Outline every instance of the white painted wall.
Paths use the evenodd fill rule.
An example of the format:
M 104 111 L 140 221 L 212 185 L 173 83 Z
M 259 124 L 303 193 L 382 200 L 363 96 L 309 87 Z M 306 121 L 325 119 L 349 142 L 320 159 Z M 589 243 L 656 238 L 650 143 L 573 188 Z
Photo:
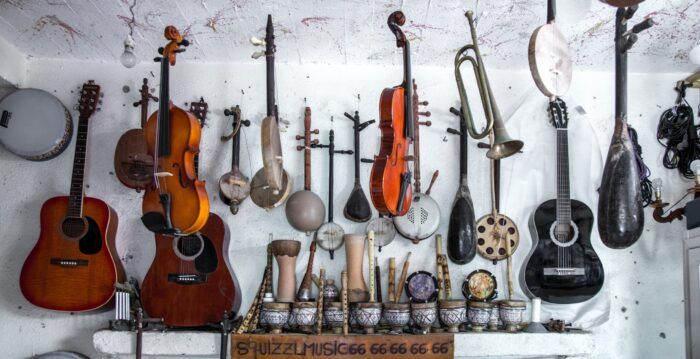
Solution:
M 243 311 L 247 310 L 261 280 L 269 230 L 278 238 L 299 238 L 304 249 L 298 260 L 297 273 L 299 280 L 307 263 L 309 239 L 288 226 L 282 207 L 266 213 L 248 199 L 237 216 L 232 216 L 218 198 L 216 185 L 219 176 L 229 170 L 230 144 L 221 144 L 218 139 L 230 127 L 222 113 L 225 107 L 240 104 L 244 115 L 254 123 L 244 133 L 241 169 L 251 176 L 261 165 L 259 126 L 265 110 L 264 65 L 201 64 L 178 64 L 172 71 L 172 99 L 179 105 L 204 96 L 212 110 L 202 143 L 200 177 L 206 180 L 213 211 L 224 218 L 234 233 L 228 254 L 243 290 Z M 49 312 L 33 307 L 20 294 L 17 279 L 24 259 L 36 241 L 40 206 L 49 197 L 67 193 L 73 146 L 64 155 L 45 163 L 26 162 L 0 150 L 0 193 L 4 193 L 0 222 L 4 235 L 0 245 L 0 280 L 4 286 L 0 296 L 0 347 L 4 347 L 2 357 L 17 358 L 60 348 L 72 349 L 95 355 L 91 347 L 91 332 L 106 325 L 112 313 L 75 315 Z M 647 209 L 646 230 L 639 242 L 628 250 L 610 250 L 601 245 L 597 234 L 593 240 L 604 263 L 612 308 L 609 322 L 595 329 L 598 358 L 682 358 L 684 351 L 681 241 L 684 236 L 684 224 L 656 225 Z M 129 275 L 143 279 L 154 252 L 153 236 L 139 223 L 141 196 L 121 185 L 112 173 L 113 151 L 121 132 L 139 125 L 139 111 L 131 107 L 144 74 L 155 84 L 156 64 L 144 64 L 129 70 L 115 64 L 49 60 L 31 60 L 26 86 L 46 89 L 71 106 L 78 101 L 77 87 L 90 78 L 96 80 L 105 94 L 103 110 L 92 118 L 86 193 L 103 199 L 117 210 L 120 218 L 117 247 Z M 341 114 L 358 108 L 363 119 L 376 118 L 380 90 L 401 80 L 400 67 L 294 66 L 278 66 L 279 107 L 282 117 L 292 122 L 283 139 L 285 167 L 293 177 L 295 190 L 302 188 L 302 159 L 293 137 L 303 129 L 302 118 L 305 97 L 313 110 L 313 126 L 321 129 L 320 141 L 325 142 L 334 115 L 337 149 L 352 149 L 352 125 Z M 502 210 L 519 224 L 523 241 L 515 256 L 515 269 L 520 267 L 530 245 L 527 221 L 536 204 L 555 196 L 554 167 L 553 129 L 546 122 L 546 99 L 537 92 L 528 72 L 491 72 L 491 82 L 512 136 L 525 141 L 524 153 L 502 163 Z M 577 73 L 568 102 L 584 106 L 588 116 L 572 115 L 571 147 L 589 155 L 587 160 L 572 158 L 572 194 L 596 210 L 595 191 L 599 184 L 603 155 L 611 135 L 613 106 L 613 73 Z M 452 68 L 418 67 L 413 70 L 422 99 L 430 101 L 432 127 L 421 131 L 423 175 L 425 185 L 435 169 L 442 173 L 432 193 L 443 209 L 440 233 L 444 234 L 458 179 L 458 140 L 444 133 L 447 126 L 457 127 L 457 120 L 447 110 L 458 103 Z M 659 114 L 676 98 L 671 86 L 685 74 L 631 75 L 630 80 L 630 122 L 639 130 L 646 160 L 654 176 L 661 176 L 666 183 L 665 198 L 673 204 L 691 184 L 672 172 L 660 168 L 661 147 L 655 141 L 655 129 Z M 482 150 L 470 141 L 470 186 L 477 216 L 489 212 L 488 164 Z M 401 262 L 409 250 L 414 252 L 411 270 L 434 269 L 434 241 L 430 240 L 415 245 L 400 237 L 378 254 L 383 269 L 391 255 Z M 336 157 L 335 219 L 349 232 L 363 232 L 366 225 L 352 223 L 343 219 L 341 210 L 352 188 L 352 156 Z M 482 267 L 495 273 L 500 283 L 505 283 L 505 263 L 495 266 L 479 257 L 465 266 L 450 265 L 455 288 L 465 275 Z M 313 190 L 327 198 L 327 152 L 313 151 Z M 325 267 L 330 276 L 338 279 L 344 262 L 344 250 L 339 250 L 333 262 L 323 250 L 317 253 L 315 268 Z M 362 134 L 362 155 L 369 158 L 378 148 L 379 132 L 375 124 Z M 370 165 L 362 165 L 362 181 L 367 192 Z M 531 96 L 512 117 L 513 111 L 525 96 Z M 132 89 L 127 94 L 122 89 L 125 85 Z M 355 97 L 361 93 L 359 107 Z
M 15 46 L 0 36 L 0 52 L 2 59 L 0 62 L 0 77 L 11 84 L 17 86 L 22 86 L 27 76 L 28 62 L 26 55 L 18 50 Z

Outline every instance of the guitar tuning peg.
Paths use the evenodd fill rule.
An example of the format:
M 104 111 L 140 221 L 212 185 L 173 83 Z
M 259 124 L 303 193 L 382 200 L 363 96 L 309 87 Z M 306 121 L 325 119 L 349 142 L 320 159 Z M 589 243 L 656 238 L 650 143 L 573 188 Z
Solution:
M 431 116 L 431 112 L 430 111 L 427 111 L 423 112 L 418 112 L 419 117 L 420 116 L 429 117 Z
M 311 141 L 311 144 L 319 144 L 319 140 L 317 139 L 315 139 Z
M 279 119 L 279 122 L 283 123 L 283 124 L 288 126 L 291 123 L 288 121 L 283 119 Z
M 303 140 L 304 138 L 303 136 L 297 135 L 296 136 L 296 140 Z
M 250 42 L 255 46 L 264 46 L 266 45 L 266 41 L 256 37 L 254 36 L 250 38 Z
M 419 121 L 418 124 L 421 125 L 429 127 L 433 124 L 432 123 L 431 121 L 425 121 L 423 122 Z
M 318 134 L 320 133 L 319 129 L 315 129 L 309 132 L 313 134 Z
M 428 106 L 429 104 L 429 102 L 427 101 L 420 101 L 422 102 L 418 102 L 418 105 L 424 106 Z
M 301 151 L 306 147 L 299 145 L 297 146 L 296 147 L 297 151 Z
M 261 51 L 257 52 L 255 52 L 250 56 L 254 59 L 257 59 L 261 57 L 265 56 L 265 51 Z

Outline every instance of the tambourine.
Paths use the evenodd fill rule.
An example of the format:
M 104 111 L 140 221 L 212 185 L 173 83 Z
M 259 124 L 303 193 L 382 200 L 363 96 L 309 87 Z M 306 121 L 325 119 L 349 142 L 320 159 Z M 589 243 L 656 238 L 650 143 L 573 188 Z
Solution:
M 480 269 L 474 271 L 467 276 L 462 285 L 462 292 L 465 298 L 470 301 L 479 301 L 484 302 L 493 299 L 497 294 L 497 282 L 495 276 L 487 270 Z
M 438 291 L 438 285 L 436 277 L 433 274 L 426 271 L 417 271 L 408 276 L 405 282 L 405 292 L 410 301 L 414 303 L 423 303 L 432 302 L 437 299 Z

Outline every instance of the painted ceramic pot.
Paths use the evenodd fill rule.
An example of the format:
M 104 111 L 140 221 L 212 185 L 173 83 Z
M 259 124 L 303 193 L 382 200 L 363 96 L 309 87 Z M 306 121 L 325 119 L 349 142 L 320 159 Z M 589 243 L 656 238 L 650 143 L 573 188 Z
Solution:
M 488 327 L 487 327 L 489 331 L 497 331 L 499 326 L 500 321 L 499 312 L 500 312 L 499 308 L 501 301 L 493 301 L 492 303 L 494 304 L 493 308 L 492 308 L 488 324 Z
M 411 315 L 410 305 L 407 303 L 386 303 L 384 305 L 383 318 L 390 327 L 390 334 L 401 334 L 404 327 L 409 323 Z
M 282 332 L 282 328 L 288 323 L 290 315 L 290 303 L 267 302 L 269 303 L 263 303 L 263 313 L 265 317 L 263 322 L 266 322 L 270 329 L 270 333 L 276 334 L 280 334 Z
M 324 303 L 338 302 L 340 299 L 340 293 L 338 288 L 335 284 L 335 281 L 332 279 L 327 279 L 325 282 L 323 291 Z
M 268 329 L 268 325 L 266 321 L 266 318 L 264 313 L 266 310 L 264 304 L 261 308 L 260 312 L 259 321 L 259 325 L 261 328 Z M 265 293 L 264 297 L 263 298 L 263 303 L 274 302 L 274 297 L 272 293 Z
M 342 302 L 330 302 L 327 307 L 324 311 L 323 315 L 326 323 L 332 330 L 334 334 L 342 334 L 343 328 L 343 317 Z
M 358 324 L 364 328 L 365 334 L 374 334 L 375 328 L 379 322 L 381 318 L 382 310 L 382 303 L 367 302 L 363 303 L 357 303 L 356 318 Z
M 317 307 L 315 302 L 294 302 L 293 304 L 292 311 L 290 317 L 290 327 L 292 320 L 297 327 L 299 331 L 306 333 L 311 333 L 316 322 L 317 318 Z
M 490 317 L 494 304 L 489 302 L 474 302 L 470 301 L 468 304 L 468 312 L 467 314 L 472 326 L 472 330 L 476 332 L 481 332 L 488 325 Z
M 500 303 L 500 317 L 503 322 L 505 326 L 506 331 L 511 332 L 517 332 L 520 328 L 520 326 L 523 320 L 523 315 L 525 311 L 526 307 L 526 303 L 524 301 L 516 300 L 508 300 Z
M 357 307 L 356 303 L 352 304 L 349 304 L 349 325 L 353 330 L 353 331 L 358 329 L 359 325 L 357 321 Z
M 447 326 L 447 331 L 451 333 L 459 332 L 459 325 L 466 321 L 466 301 L 460 300 L 440 300 L 438 303 L 439 313 L 440 319 L 443 324 Z
M 410 303 L 411 311 L 411 318 L 413 319 L 414 325 L 421 329 L 422 334 L 427 334 L 430 328 L 437 318 L 437 307 L 435 302 L 430 302 L 426 303 Z

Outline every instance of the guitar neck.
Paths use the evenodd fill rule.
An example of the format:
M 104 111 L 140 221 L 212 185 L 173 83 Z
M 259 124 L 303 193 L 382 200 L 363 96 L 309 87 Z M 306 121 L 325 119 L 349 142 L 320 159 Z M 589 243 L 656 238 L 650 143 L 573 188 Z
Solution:
M 170 155 L 171 148 L 170 145 L 170 114 L 169 110 L 170 105 L 169 92 L 169 61 L 167 57 L 163 57 L 161 60 L 161 74 L 160 101 L 157 121 L 158 129 L 157 149 L 158 157 L 166 157 Z
M 71 184 L 69 194 L 68 217 L 82 217 L 83 200 L 84 192 L 83 190 L 87 143 L 89 124 L 89 116 L 80 116 L 77 127 L 76 145 L 75 150 L 73 165 Z
M 557 128 L 557 198 L 556 205 L 557 219 L 558 223 L 570 223 L 571 219 L 570 185 L 569 178 L 568 138 L 568 132 L 566 128 Z

